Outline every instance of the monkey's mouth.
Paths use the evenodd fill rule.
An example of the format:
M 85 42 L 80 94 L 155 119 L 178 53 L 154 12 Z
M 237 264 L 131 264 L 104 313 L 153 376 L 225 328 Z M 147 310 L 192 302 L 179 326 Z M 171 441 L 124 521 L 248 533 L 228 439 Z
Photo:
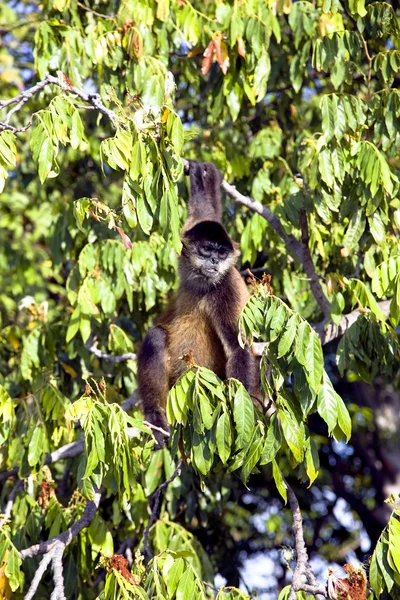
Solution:
M 218 267 L 203 267 L 201 271 L 202 275 L 207 278 L 214 279 L 216 276 L 217 278 L 218 272 L 219 272 Z

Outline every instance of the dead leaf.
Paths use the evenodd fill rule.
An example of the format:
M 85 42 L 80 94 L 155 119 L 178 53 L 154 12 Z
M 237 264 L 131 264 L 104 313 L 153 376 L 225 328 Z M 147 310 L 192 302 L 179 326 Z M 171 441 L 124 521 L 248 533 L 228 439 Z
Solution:
M 246 57 L 246 53 L 244 41 L 242 37 L 238 36 L 237 38 L 238 50 L 238 54 L 244 58 Z
M 130 239 L 123 230 L 123 229 L 117 226 L 115 227 L 119 234 L 125 247 L 130 250 L 132 249 L 132 243 Z
M 210 69 L 212 64 L 212 60 L 214 51 L 214 44 L 212 40 L 207 47 L 203 55 L 204 58 L 203 58 L 201 70 L 202 75 L 206 75 Z

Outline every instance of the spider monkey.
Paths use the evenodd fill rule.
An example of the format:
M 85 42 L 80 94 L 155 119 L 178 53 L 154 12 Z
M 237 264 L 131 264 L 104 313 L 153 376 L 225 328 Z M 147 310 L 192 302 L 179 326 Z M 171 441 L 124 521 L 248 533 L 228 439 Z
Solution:
M 191 349 L 196 364 L 211 369 L 221 378 L 233 377 L 242 382 L 250 394 L 256 388 L 256 359 L 250 347 L 240 348 L 238 341 L 238 321 L 241 311 L 249 296 L 245 283 L 235 266 L 239 253 L 237 244 L 231 240 L 221 222 L 221 191 L 222 175 L 213 164 L 188 161 L 185 171 L 190 177 L 191 192 L 188 204 L 188 215 L 182 231 L 182 251 L 179 261 L 180 285 L 163 314 L 158 318 L 157 323 L 146 335 L 138 355 L 138 386 L 146 420 L 165 430 L 169 429 L 166 419 L 165 410 L 168 391 L 187 367 L 180 357 Z M 164 438 L 155 432 L 159 448 L 163 445 Z

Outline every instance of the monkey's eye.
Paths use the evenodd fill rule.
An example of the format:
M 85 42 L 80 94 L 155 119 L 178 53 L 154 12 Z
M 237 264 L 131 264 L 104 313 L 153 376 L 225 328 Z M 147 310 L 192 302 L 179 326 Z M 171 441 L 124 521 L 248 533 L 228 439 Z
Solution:
M 227 257 L 228 251 L 227 252 L 226 248 L 220 247 L 218 250 L 218 254 L 220 259 L 225 259 Z
M 207 258 L 211 256 L 212 252 L 212 247 L 209 245 L 203 245 L 199 246 L 199 254 Z

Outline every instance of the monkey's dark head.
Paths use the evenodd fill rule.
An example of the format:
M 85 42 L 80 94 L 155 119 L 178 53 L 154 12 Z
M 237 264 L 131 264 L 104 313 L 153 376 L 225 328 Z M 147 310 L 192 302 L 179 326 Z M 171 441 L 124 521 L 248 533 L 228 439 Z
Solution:
M 227 273 L 235 264 L 239 253 L 237 248 L 230 238 L 222 225 L 214 221 L 202 221 L 184 233 L 182 240 L 183 248 L 180 260 L 181 280 L 188 284 L 191 288 L 201 292 L 211 288 L 222 282 Z

